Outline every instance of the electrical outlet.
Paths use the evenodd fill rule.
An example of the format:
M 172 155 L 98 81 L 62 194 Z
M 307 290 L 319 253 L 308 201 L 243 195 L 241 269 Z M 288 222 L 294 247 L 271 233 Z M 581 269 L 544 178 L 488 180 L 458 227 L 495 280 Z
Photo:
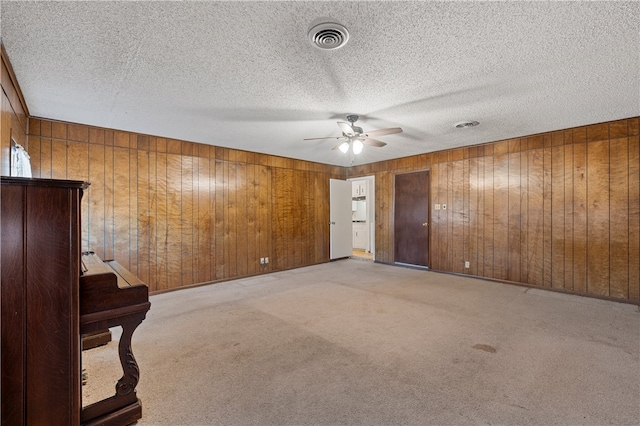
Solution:
M 442 204 L 442 210 L 446 210 L 447 209 L 447 205 L 446 204 Z
M 434 207 L 435 210 L 440 210 L 441 206 L 440 204 L 435 204 Z
M 269 262 L 269 258 L 267 257 L 265 257 L 265 264 L 268 264 Z
M 465 261 L 464 266 L 467 269 L 471 268 L 470 267 L 470 263 L 469 261 Z
M 260 265 L 264 265 L 265 263 L 265 258 L 260 258 Z

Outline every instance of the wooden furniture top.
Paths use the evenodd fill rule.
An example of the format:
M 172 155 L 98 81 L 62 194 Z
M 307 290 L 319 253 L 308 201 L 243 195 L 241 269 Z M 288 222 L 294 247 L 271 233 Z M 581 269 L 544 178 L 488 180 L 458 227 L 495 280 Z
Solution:
M 18 177 L 0 176 L 0 182 L 3 184 L 7 184 L 28 186 L 51 187 L 78 188 L 83 189 L 83 190 L 88 188 L 90 184 L 89 182 L 70 180 L 51 179 Z

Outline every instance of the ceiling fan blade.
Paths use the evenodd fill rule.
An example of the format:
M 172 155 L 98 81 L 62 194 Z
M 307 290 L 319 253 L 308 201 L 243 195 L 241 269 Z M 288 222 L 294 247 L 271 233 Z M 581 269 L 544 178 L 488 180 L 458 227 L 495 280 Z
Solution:
M 345 139 L 345 138 L 341 136 L 339 137 L 328 137 L 310 138 L 306 138 L 302 140 L 315 140 L 332 139 Z
M 374 139 L 368 138 L 364 138 L 366 139 L 362 139 L 362 143 L 366 145 L 368 145 L 376 147 L 382 147 L 386 145 L 387 145 L 387 143 Z
M 367 137 L 372 136 L 380 136 L 392 134 L 401 133 L 403 132 L 402 128 L 398 127 L 394 127 L 396 128 L 391 128 L 375 130 L 366 132 L 362 135 Z
M 337 123 L 340 128 L 345 135 L 350 137 L 355 136 L 355 134 L 352 127 L 349 123 L 345 122 L 339 122 L 341 121 L 337 122 Z

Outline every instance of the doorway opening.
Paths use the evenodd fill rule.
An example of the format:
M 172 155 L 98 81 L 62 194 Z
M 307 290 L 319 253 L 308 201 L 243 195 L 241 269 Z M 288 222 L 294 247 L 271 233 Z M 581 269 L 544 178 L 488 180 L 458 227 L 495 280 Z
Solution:
M 362 260 L 375 261 L 375 176 L 360 177 L 347 179 L 352 185 L 351 212 L 352 210 L 352 235 L 353 243 L 352 258 Z

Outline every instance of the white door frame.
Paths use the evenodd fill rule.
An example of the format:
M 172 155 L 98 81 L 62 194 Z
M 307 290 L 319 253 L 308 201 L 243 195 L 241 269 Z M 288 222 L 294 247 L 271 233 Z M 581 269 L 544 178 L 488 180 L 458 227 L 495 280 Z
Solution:
M 367 198 L 366 196 L 367 204 L 367 219 L 369 227 L 369 235 L 368 250 L 372 255 L 373 260 L 375 261 L 375 174 L 370 176 L 366 176 L 351 178 L 347 181 L 359 181 L 364 180 L 368 181 Z

